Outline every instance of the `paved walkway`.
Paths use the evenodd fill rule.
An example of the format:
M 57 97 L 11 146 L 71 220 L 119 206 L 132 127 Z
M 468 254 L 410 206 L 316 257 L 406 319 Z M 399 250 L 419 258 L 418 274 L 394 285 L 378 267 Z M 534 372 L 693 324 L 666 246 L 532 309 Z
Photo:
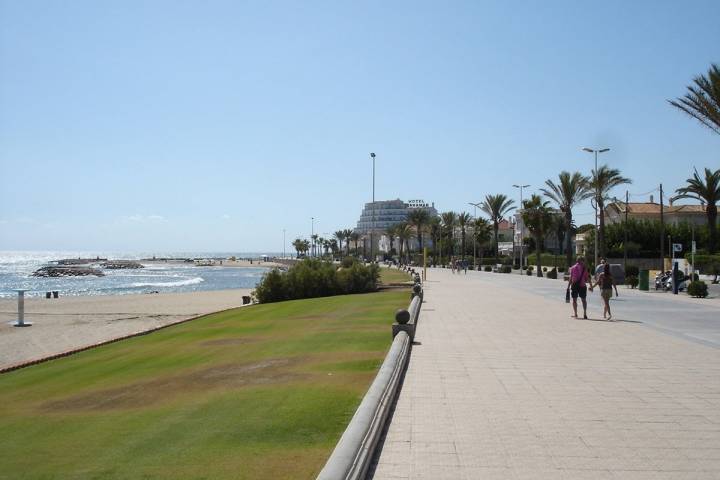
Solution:
M 619 322 L 604 322 L 593 298 L 590 321 L 572 319 L 560 291 L 551 297 L 533 293 L 532 284 L 562 290 L 562 285 L 546 279 L 497 279 L 500 274 L 476 273 L 453 275 L 447 270 L 430 270 L 425 300 L 407 375 L 374 476 L 375 480 L 386 479 L 716 479 L 720 478 L 720 348 L 647 327 L 638 314 L 628 315 L 622 302 L 613 302 Z M 633 295 L 624 295 L 621 287 L 621 298 L 632 303 Z M 699 307 L 720 313 L 716 307 Z M 686 302 L 686 310 L 696 307 Z

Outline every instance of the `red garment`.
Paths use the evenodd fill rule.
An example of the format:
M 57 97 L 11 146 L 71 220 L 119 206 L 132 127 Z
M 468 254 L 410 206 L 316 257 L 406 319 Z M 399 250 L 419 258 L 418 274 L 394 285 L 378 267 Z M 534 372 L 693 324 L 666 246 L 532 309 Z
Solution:
M 586 268 L 581 263 L 577 263 L 571 267 L 569 272 L 570 274 L 571 283 L 578 283 L 579 287 L 586 287 L 586 280 L 588 277 L 588 272 Z

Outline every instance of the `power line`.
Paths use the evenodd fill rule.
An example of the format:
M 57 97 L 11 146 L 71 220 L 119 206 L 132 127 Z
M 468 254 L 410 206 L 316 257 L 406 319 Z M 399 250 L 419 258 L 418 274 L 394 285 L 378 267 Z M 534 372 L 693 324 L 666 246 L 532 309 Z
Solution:
M 659 188 L 655 188 L 647 192 L 641 193 L 629 193 L 629 196 L 632 197 L 646 196 L 652 193 L 659 192 Z

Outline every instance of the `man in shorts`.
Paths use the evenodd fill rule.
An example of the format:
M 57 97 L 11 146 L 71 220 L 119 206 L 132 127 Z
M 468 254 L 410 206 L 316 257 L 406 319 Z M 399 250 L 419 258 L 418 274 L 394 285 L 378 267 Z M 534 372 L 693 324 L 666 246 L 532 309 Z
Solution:
M 569 271 L 568 286 L 572 296 L 573 318 L 578 318 L 577 309 L 577 298 L 580 297 L 583 308 L 583 318 L 587 320 L 587 301 L 586 299 L 588 287 L 588 283 L 590 283 L 590 276 L 587 268 L 585 264 L 585 258 L 582 256 L 578 256 L 576 264 L 571 267 Z M 592 291 L 592 284 L 589 289 Z

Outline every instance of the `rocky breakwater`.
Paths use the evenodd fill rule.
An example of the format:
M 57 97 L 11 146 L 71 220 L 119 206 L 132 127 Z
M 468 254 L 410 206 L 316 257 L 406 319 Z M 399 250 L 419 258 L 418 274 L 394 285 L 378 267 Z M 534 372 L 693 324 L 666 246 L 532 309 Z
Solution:
M 106 261 L 100 264 L 103 268 L 108 269 L 135 269 L 144 268 L 144 265 L 136 261 L 130 260 L 112 260 Z
M 42 267 L 34 272 L 31 276 L 38 277 L 55 277 L 78 276 L 102 276 L 106 275 L 100 269 L 84 266 L 78 266 L 58 265 L 56 266 L 48 266 Z
M 50 263 L 55 263 L 62 266 L 85 265 L 102 261 L 107 261 L 107 258 L 95 257 L 97 258 L 73 258 L 63 259 L 57 260 Z

